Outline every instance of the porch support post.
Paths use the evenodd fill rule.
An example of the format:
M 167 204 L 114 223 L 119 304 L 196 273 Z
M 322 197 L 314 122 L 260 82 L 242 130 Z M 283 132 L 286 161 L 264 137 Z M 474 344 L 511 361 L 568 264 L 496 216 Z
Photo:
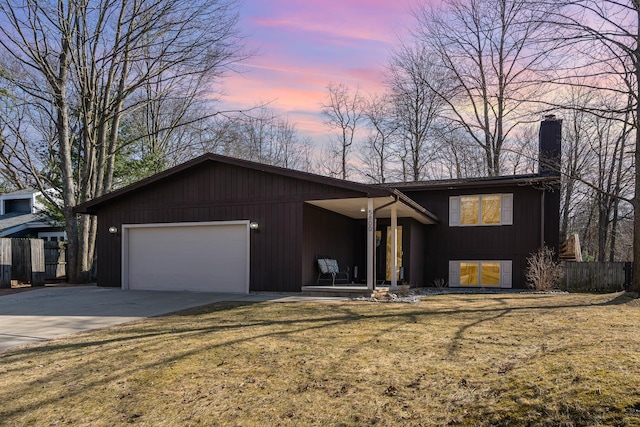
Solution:
M 367 288 L 372 291 L 375 287 L 375 222 L 374 213 L 374 203 L 373 199 L 369 198 L 367 200 Z
M 397 208 L 395 203 L 391 207 L 391 272 L 391 287 L 393 288 L 398 286 L 397 279 L 397 255 L 398 251 L 397 245 L 398 241 L 397 224 Z

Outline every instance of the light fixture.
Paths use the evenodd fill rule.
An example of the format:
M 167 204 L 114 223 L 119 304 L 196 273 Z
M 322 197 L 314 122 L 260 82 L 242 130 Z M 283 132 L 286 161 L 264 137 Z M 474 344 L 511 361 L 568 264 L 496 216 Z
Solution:
M 364 212 L 362 213 L 366 212 L 366 210 L 363 206 L 361 209 L 360 207 L 360 212 Z
M 116 234 L 118 231 L 118 227 L 116 227 L 112 225 L 113 226 L 109 227 L 109 233 L 114 234 Z
M 259 226 L 260 225 L 256 222 L 250 222 L 249 227 L 252 230 L 258 230 Z

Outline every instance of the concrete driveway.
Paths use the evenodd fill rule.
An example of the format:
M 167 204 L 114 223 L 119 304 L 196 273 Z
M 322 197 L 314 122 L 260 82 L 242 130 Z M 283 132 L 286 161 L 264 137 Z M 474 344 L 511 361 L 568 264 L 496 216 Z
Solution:
M 241 295 L 206 293 L 139 291 L 124 291 L 118 288 L 101 288 L 94 286 L 74 286 L 45 288 L 7 295 L 0 297 L 0 352 L 17 346 L 46 340 L 78 332 L 105 327 L 212 303 L 224 301 L 255 301 L 257 297 L 250 295 Z

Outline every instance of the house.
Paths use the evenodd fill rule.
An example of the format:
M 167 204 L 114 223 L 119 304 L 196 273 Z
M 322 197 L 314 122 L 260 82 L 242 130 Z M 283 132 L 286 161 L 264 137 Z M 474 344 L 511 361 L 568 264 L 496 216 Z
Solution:
M 396 286 L 401 280 L 417 286 L 428 286 L 437 280 L 447 282 L 451 286 L 526 287 L 524 273 L 527 257 L 545 244 L 558 251 L 560 194 L 558 170 L 562 121 L 548 116 L 540 125 L 540 172 L 534 175 L 376 185 L 356 183 L 212 154 L 208 154 L 75 207 L 77 213 L 97 215 L 98 285 L 136 289 L 236 292 L 261 291 L 294 292 L 317 282 L 317 256 L 328 256 L 351 268 L 352 280 L 372 290 L 382 280 Z
M 7 237 L 38 238 L 48 241 L 66 241 L 66 235 L 62 227 L 55 225 L 47 215 L 43 213 L 44 209 L 44 205 L 41 200 L 42 194 L 40 191 L 32 189 L 24 189 L 0 195 L 0 237 Z

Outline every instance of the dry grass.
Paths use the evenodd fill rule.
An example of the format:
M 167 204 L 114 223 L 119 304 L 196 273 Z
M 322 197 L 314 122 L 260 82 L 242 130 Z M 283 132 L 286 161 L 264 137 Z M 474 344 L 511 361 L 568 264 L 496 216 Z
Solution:
M 597 295 L 509 295 L 454 295 L 431 297 L 418 304 L 335 303 L 300 303 L 222 304 L 13 350 L 0 356 L 0 425 L 79 425 L 106 426 L 130 424 L 151 426 L 198 425 L 327 425 L 525 425 L 606 426 L 640 425 L 640 303 L 621 294 Z

